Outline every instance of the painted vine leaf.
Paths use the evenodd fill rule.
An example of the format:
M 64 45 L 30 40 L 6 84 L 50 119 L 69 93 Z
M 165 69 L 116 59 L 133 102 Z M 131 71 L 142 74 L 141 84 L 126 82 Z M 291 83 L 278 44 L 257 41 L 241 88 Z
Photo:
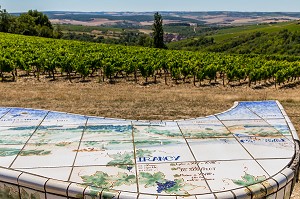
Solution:
M 236 180 L 232 179 L 233 183 L 237 185 L 244 186 L 248 186 L 254 184 L 259 183 L 265 180 L 266 180 L 266 176 L 262 175 L 264 176 L 258 176 L 256 177 L 245 172 L 245 175 L 241 177 L 243 179 L 241 180 Z
M 133 160 L 134 156 L 133 158 L 133 152 L 125 152 L 122 154 L 123 153 L 112 154 L 108 154 L 109 157 L 114 159 L 112 160 L 111 161 L 106 164 L 108 165 L 118 165 L 118 167 L 124 169 L 128 169 L 128 165 L 132 165 L 134 164 Z
M 136 179 L 135 175 L 129 175 L 126 173 L 120 173 L 119 171 L 118 175 L 114 176 L 111 176 L 111 180 L 113 183 L 113 187 L 117 186 L 126 185 L 131 185 L 136 183 Z
M 81 177 L 85 184 L 97 187 L 104 189 L 110 189 L 117 186 L 126 185 L 131 185 L 136 183 L 136 180 L 135 175 L 129 175 L 126 173 L 120 172 L 116 175 L 108 175 L 108 174 L 101 171 L 97 171 L 94 175 L 88 176 L 81 176 Z
M 181 133 L 177 132 L 178 131 L 163 130 L 159 130 L 152 127 L 150 127 L 146 129 L 147 132 L 148 130 L 148 132 L 153 134 L 166 136 L 171 137 L 181 136 Z
M 41 150 L 23 150 L 25 151 L 21 151 L 20 156 L 34 156 L 32 155 L 42 156 L 51 154 L 51 151 Z
M 144 184 L 146 188 L 150 187 L 157 186 L 157 182 L 161 183 L 165 183 L 166 182 L 165 177 L 165 175 L 161 172 L 157 172 L 152 175 L 152 174 L 144 172 L 141 172 L 139 176 L 139 182 L 140 184 Z
M 90 176 L 86 175 L 81 177 L 85 184 L 86 184 L 98 187 L 105 188 L 110 188 L 109 178 L 108 174 L 101 171 L 97 171 L 96 173 Z
M 148 150 L 147 150 L 140 149 L 136 150 L 136 157 L 142 157 L 151 156 L 152 155 L 152 151 Z

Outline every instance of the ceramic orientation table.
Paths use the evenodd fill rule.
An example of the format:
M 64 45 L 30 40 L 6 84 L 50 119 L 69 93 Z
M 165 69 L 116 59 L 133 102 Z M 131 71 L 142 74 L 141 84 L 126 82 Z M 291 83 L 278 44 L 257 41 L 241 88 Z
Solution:
M 283 108 L 278 101 L 261 101 L 257 102 L 236 102 L 230 110 L 207 117 L 172 121 L 138 121 L 85 116 L 51 111 L 20 108 L 0 108 L 0 198 L 19 199 L 44 199 L 87 198 L 154 199 L 181 199 L 252 198 L 284 199 L 289 198 L 295 182 L 298 178 L 299 156 L 299 141 L 296 131 Z

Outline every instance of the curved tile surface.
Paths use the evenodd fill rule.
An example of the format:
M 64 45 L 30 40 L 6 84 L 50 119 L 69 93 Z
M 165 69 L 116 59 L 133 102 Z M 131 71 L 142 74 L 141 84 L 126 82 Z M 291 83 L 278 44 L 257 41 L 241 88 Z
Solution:
M 13 198 L 24 198 L 28 197 L 43 198 L 148 198 L 226 198 L 230 197 L 245 198 L 259 198 L 268 196 L 277 198 L 281 195 L 288 198 L 298 172 L 299 163 L 298 136 L 283 108 L 277 101 L 259 101 L 257 102 L 236 102 L 230 110 L 203 118 L 197 118 L 186 120 L 164 121 L 140 121 L 86 116 L 50 111 L 20 108 L 0 108 L 0 194 Z

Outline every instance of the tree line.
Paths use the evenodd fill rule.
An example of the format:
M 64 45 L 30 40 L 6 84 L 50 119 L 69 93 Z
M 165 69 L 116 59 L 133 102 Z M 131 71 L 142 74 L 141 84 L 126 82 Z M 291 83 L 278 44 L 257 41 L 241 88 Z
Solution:
M 62 32 L 58 29 L 54 29 L 51 23 L 46 15 L 41 12 L 39 12 L 36 10 L 30 10 L 26 13 L 25 13 L 20 14 L 20 16 L 15 16 L 10 14 L 5 10 L 7 9 L 1 9 L 1 6 L 0 9 L 0 32 L 2 32 L 18 34 L 26 35 L 55 38 L 59 38 L 62 37 Z

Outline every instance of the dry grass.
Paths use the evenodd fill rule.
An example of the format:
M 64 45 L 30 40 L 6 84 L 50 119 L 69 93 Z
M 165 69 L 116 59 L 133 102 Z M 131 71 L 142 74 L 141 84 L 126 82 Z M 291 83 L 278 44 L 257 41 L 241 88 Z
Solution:
M 155 84 L 147 86 L 143 86 L 132 83 L 120 83 L 114 84 L 87 82 L 89 83 L 69 83 L 65 81 L 58 81 L 50 82 L 45 80 L 40 82 L 30 79 L 24 79 L 18 83 L 12 82 L 0 83 L 0 106 L 36 108 L 90 115 L 118 118 L 137 119 L 149 119 L 154 120 L 190 118 L 208 115 L 224 111 L 231 107 L 234 101 L 257 100 L 279 100 L 282 104 L 293 122 L 298 132 L 300 132 L 300 90 L 299 86 L 288 89 L 284 89 L 266 88 L 257 90 L 246 87 L 236 87 L 236 88 L 217 86 L 211 87 L 194 87 L 190 84 L 182 84 L 174 86 L 166 86 L 162 84 Z M 293 198 L 298 198 L 300 188 L 297 187 Z

